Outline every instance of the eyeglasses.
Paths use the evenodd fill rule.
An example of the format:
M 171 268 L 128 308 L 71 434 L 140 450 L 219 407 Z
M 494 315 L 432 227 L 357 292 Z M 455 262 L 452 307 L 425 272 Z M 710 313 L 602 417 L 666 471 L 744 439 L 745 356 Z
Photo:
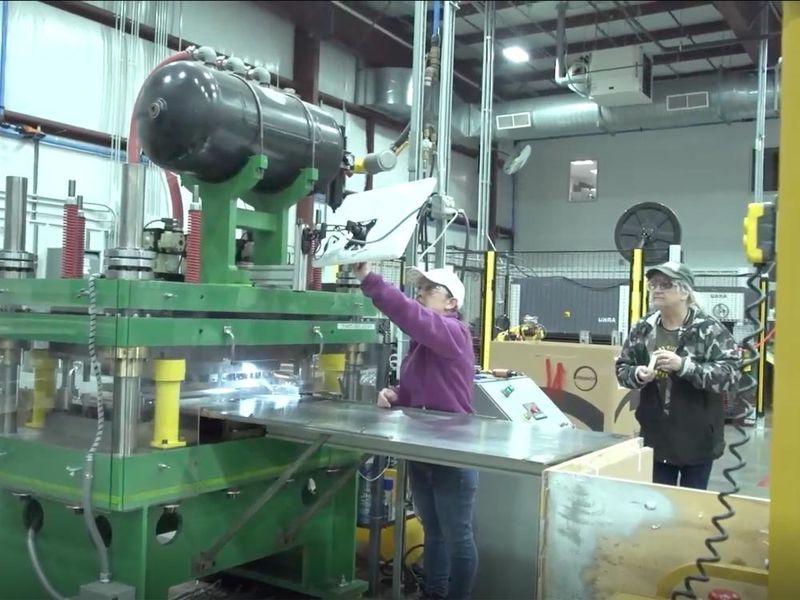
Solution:
M 647 286 L 650 291 L 654 291 L 658 290 L 667 291 L 672 289 L 675 287 L 675 283 L 672 281 L 660 281 L 662 282 L 654 281 L 648 281 Z
M 432 283 L 427 283 L 419 286 L 419 292 L 430 293 L 438 290 L 442 292 L 448 296 L 448 298 L 452 296 L 449 290 L 444 286 L 438 284 Z

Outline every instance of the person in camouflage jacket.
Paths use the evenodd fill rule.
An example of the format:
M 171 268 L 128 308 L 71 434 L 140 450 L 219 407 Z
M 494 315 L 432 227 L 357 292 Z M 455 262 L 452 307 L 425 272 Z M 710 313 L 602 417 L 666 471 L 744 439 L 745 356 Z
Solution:
M 616 363 L 617 379 L 622 387 L 641 390 L 640 403 L 636 411 L 645 445 L 654 449 L 654 482 L 675 485 L 680 477 L 680 486 L 706 489 L 713 461 L 721 456 L 724 450 L 724 411 L 722 395 L 738 386 L 741 366 L 740 353 L 732 336 L 722 324 L 696 306 L 693 295 L 694 277 L 686 265 L 673 262 L 648 270 L 647 275 L 652 305 L 656 310 L 634 325 Z

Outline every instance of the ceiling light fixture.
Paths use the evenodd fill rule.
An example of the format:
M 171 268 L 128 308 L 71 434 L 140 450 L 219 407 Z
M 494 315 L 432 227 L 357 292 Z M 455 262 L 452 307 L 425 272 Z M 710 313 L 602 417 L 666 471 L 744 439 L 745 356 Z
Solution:
M 511 46 L 503 48 L 502 52 L 504 57 L 511 62 L 516 63 L 524 63 L 529 61 L 529 55 L 527 51 L 522 48 L 518 46 Z

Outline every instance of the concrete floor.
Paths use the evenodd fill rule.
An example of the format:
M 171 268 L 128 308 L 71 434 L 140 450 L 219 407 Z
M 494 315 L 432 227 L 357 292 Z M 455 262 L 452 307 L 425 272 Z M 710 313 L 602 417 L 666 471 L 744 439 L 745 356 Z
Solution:
M 741 495 L 763 498 L 769 498 L 769 477 L 771 434 L 771 415 L 767 415 L 764 422 L 756 426 L 744 428 L 750 439 L 739 451 L 747 464 L 744 468 L 734 473 L 734 479 L 739 483 Z M 709 489 L 715 491 L 721 491 L 729 489 L 730 485 L 724 477 L 722 472 L 726 468 L 736 464 L 736 460 L 727 447 L 724 455 L 714 463 L 709 485 Z M 741 437 L 732 426 L 728 425 L 725 432 L 726 443 L 732 443 Z

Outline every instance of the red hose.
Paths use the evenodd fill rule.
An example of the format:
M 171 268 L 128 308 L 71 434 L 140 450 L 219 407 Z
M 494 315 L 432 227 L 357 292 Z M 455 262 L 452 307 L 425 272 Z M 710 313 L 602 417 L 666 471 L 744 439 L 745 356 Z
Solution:
M 317 291 L 321 290 L 322 280 L 322 268 L 311 267 L 308 279 L 308 289 Z M 312 238 L 310 251 L 309 252 L 309 266 L 316 255 L 319 245 L 319 241 L 316 236 Z
M 170 196 L 172 211 L 172 216 L 181 226 L 183 223 L 183 203 L 176 175 L 169 171 L 165 170 Z M 127 143 L 127 160 L 131 163 L 139 163 L 141 151 L 137 128 L 135 121 L 135 108 L 139 100 L 138 94 L 134 106 L 134 113 L 131 118 Z M 168 64 L 183 60 L 188 60 L 192 58 L 192 54 L 188 49 L 166 58 L 155 67 L 151 73 Z
M 74 274 L 75 278 L 83 278 L 84 274 L 85 253 L 86 231 L 86 220 L 83 214 L 79 213 L 77 220 L 77 251 L 74 266 Z
M 202 224 L 202 211 L 190 209 L 188 216 L 189 225 L 188 238 L 186 252 L 186 265 L 185 282 L 192 283 L 200 283 L 201 267 Z
M 63 220 L 62 254 L 61 259 L 61 273 L 63 278 L 77 278 L 81 276 L 76 273 L 77 256 L 80 250 L 79 238 L 79 221 L 78 208 L 76 204 L 69 203 L 64 205 Z

